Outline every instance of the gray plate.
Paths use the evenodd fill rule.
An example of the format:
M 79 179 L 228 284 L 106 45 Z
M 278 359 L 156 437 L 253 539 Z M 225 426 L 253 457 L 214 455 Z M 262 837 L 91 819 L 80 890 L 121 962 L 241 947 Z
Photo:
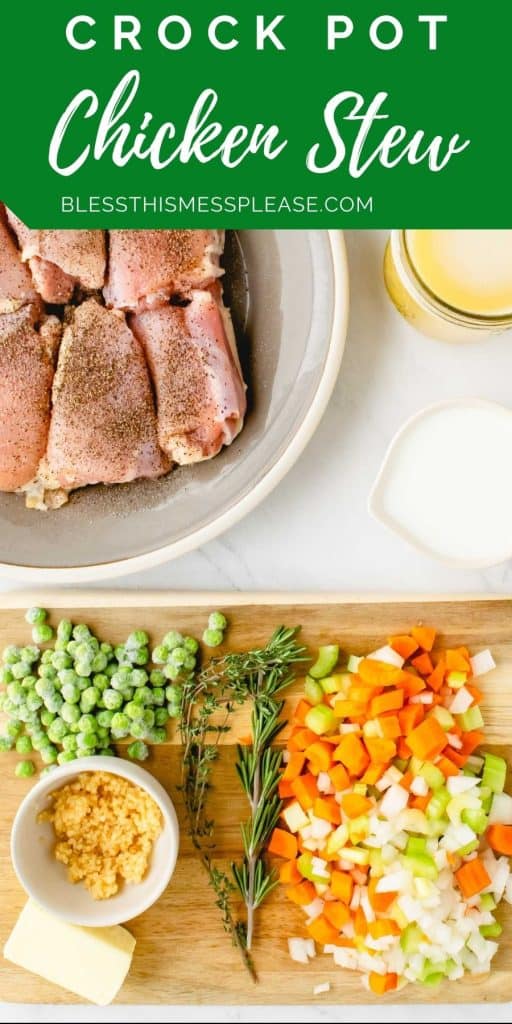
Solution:
M 345 254 L 341 232 L 249 231 L 228 235 L 226 250 L 226 301 L 231 304 L 243 367 L 249 387 L 249 409 L 244 429 L 235 442 L 214 460 L 175 470 L 164 480 L 136 482 L 128 485 L 91 487 L 75 492 L 67 506 L 48 513 L 25 510 L 22 496 L 0 494 L 0 571 L 28 582 L 78 582 L 128 573 L 170 559 L 212 538 L 252 508 L 279 480 L 295 460 L 316 427 L 334 385 L 345 342 L 348 294 Z

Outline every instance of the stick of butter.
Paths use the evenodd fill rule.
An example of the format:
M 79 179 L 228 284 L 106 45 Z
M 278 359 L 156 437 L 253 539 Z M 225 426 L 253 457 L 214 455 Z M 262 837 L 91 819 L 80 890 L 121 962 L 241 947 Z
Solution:
M 129 932 L 120 926 L 89 928 L 71 925 L 53 917 L 29 899 L 21 913 L 4 949 L 4 955 L 6 959 L 100 1006 L 111 1003 L 119 991 L 129 970 L 136 941 Z

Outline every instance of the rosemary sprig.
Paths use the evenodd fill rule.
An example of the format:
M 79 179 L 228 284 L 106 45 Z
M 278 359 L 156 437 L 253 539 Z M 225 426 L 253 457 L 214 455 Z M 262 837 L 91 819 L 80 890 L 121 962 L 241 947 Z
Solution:
M 276 792 L 281 754 L 270 750 L 270 745 L 283 726 L 278 720 L 283 703 L 274 699 L 290 680 L 290 666 L 304 659 L 305 649 L 296 643 L 297 630 L 280 627 L 265 647 L 241 653 L 232 653 L 212 659 L 199 674 L 188 676 L 182 683 L 182 697 L 179 724 L 183 746 L 182 777 L 181 788 L 188 819 L 189 833 L 206 871 L 226 930 L 239 950 L 252 977 L 256 980 L 256 974 L 250 951 L 252 940 L 254 911 L 273 886 L 262 857 L 263 847 L 279 813 L 280 802 Z M 230 729 L 229 720 L 233 709 L 249 699 L 253 701 L 252 730 L 257 742 L 245 751 L 246 759 L 239 773 L 245 788 L 244 778 L 250 787 L 254 805 L 251 805 L 251 821 L 241 830 L 244 846 L 244 863 L 240 869 L 240 879 L 248 878 L 244 890 L 251 894 L 251 911 L 247 913 L 247 926 L 237 919 L 232 906 L 233 880 L 213 863 L 215 822 L 208 816 L 207 803 L 213 765 L 217 759 L 220 739 Z M 235 873 L 235 881 L 240 889 L 240 883 Z

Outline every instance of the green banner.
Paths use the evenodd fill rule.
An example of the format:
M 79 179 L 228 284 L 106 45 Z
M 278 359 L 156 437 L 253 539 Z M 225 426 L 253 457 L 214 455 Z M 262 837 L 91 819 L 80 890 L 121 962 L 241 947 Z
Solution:
M 28 1 L 5 6 L 2 15 L 2 60 L 0 64 L 3 122 L 0 197 L 32 226 L 101 227 L 133 226 L 318 227 L 511 227 L 510 174 L 512 139 L 508 123 L 512 4 L 506 0 L 474 6 L 460 0 L 392 0 L 387 4 L 357 0 L 318 0 L 313 4 L 204 0 L 192 3 L 85 0 L 80 4 L 55 0 L 49 5 Z

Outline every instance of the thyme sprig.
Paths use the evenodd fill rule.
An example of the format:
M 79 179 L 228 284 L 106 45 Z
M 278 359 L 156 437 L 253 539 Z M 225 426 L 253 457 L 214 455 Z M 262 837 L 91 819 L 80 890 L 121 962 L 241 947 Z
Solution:
M 226 930 L 239 950 L 252 977 L 256 980 L 256 974 L 250 951 L 252 944 L 255 911 L 275 883 L 265 863 L 262 851 L 279 814 L 281 803 L 277 794 L 281 753 L 271 749 L 271 745 L 285 724 L 278 721 L 284 703 L 276 698 L 292 679 L 291 667 L 305 659 L 305 649 L 296 643 L 297 630 L 279 627 L 264 647 L 240 653 L 234 652 L 214 658 L 196 675 L 188 676 L 182 683 L 182 696 L 179 725 L 183 747 L 181 788 L 187 815 L 190 836 L 203 864 Z M 242 827 L 244 858 L 242 865 L 233 867 L 233 876 L 247 907 L 247 923 L 238 920 L 232 902 L 235 886 L 230 876 L 213 862 L 215 821 L 208 815 L 208 800 L 213 766 L 218 757 L 220 739 L 230 728 L 230 717 L 235 708 L 248 700 L 253 702 L 251 718 L 252 744 L 245 748 L 239 745 L 237 770 L 250 804 L 251 818 Z

